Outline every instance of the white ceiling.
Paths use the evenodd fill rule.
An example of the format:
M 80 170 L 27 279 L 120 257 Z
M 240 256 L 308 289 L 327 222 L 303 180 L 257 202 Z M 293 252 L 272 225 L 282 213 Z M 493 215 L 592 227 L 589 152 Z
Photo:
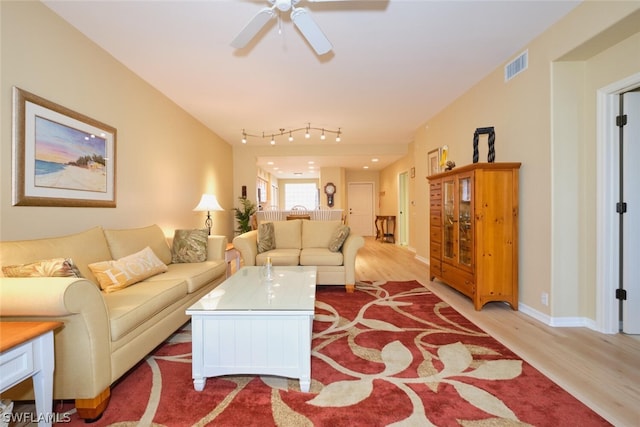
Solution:
M 45 4 L 128 67 L 231 144 L 240 144 L 242 131 L 258 135 L 267 134 L 267 138 L 249 138 L 247 144 L 269 146 L 272 132 L 308 126 L 342 131 L 341 142 L 334 142 L 335 135 L 328 133 L 326 141 L 320 141 L 316 131 L 310 140 L 304 140 L 302 131 L 291 144 L 286 137 L 276 138 L 276 145 L 297 144 L 303 147 L 318 144 L 333 145 L 328 156 L 284 159 L 275 148 L 272 155 L 258 160 L 268 171 L 267 160 L 275 161 L 281 178 L 308 168 L 307 161 L 315 160 L 315 167 L 361 168 L 366 165 L 377 171 L 402 156 L 415 131 L 431 117 L 504 62 L 519 54 L 529 42 L 577 5 L 580 1 L 480 1 L 432 1 L 404 0 L 300 2 L 297 6 L 307 8 L 334 47 L 331 53 L 318 57 L 294 26 L 288 14 L 281 14 L 281 21 L 274 20 L 244 49 L 236 50 L 228 44 L 259 10 L 269 5 L 268 0 L 132 1 L 68 1 L 46 0 Z M 344 156 L 340 145 L 358 145 L 358 155 Z M 370 162 L 373 157 L 381 159 L 376 163 Z

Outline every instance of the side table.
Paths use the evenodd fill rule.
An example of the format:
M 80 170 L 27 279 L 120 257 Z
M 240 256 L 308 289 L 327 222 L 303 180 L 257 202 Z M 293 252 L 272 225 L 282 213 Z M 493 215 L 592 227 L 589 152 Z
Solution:
M 52 411 L 53 393 L 54 349 L 53 330 L 61 326 L 63 322 L 21 322 L 1 321 L 0 326 L 0 393 L 31 377 L 33 382 L 38 424 L 40 426 L 51 426 L 54 415 Z
M 382 242 L 386 242 L 395 243 L 395 232 L 396 216 L 385 216 L 377 215 L 375 221 L 376 235 L 376 239 L 380 238 Z
M 232 243 L 228 243 L 226 247 L 225 254 L 225 262 L 227 263 L 226 276 L 227 278 L 231 276 L 231 262 L 235 260 L 235 271 L 237 272 L 240 268 L 240 252 L 236 249 Z

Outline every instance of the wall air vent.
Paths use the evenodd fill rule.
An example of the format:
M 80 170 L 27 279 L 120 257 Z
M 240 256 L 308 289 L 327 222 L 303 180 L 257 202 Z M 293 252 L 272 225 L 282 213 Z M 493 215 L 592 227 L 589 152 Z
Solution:
M 506 82 L 512 79 L 517 75 L 524 71 L 528 68 L 528 50 L 522 53 L 513 60 L 506 65 L 504 69 L 505 81 Z

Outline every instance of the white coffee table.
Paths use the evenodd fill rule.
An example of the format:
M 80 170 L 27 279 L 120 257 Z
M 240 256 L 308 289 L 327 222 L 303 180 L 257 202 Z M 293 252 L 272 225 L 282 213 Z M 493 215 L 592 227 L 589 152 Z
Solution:
M 309 392 L 311 373 L 311 341 L 314 312 L 317 267 L 298 266 L 294 267 L 274 267 L 274 278 L 270 283 L 261 278 L 262 267 L 244 267 L 187 309 L 186 313 L 192 317 L 192 374 L 195 390 L 203 391 L 207 377 L 236 374 L 272 375 L 299 379 L 301 391 Z

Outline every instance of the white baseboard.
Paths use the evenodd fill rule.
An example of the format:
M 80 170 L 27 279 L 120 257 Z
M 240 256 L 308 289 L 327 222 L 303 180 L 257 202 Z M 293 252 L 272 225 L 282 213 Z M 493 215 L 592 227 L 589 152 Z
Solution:
M 519 303 L 519 311 L 549 326 L 556 327 L 585 327 L 597 331 L 596 324 L 594 320 L 582 317 L 552 317 L 546 314 L 540 312 L 522 303 Z
M 429 260 L 430 259 L 426 258 L 417 255 L 416 254 L 415 259 L 427 265 L 428 266 L 430 265 Z

